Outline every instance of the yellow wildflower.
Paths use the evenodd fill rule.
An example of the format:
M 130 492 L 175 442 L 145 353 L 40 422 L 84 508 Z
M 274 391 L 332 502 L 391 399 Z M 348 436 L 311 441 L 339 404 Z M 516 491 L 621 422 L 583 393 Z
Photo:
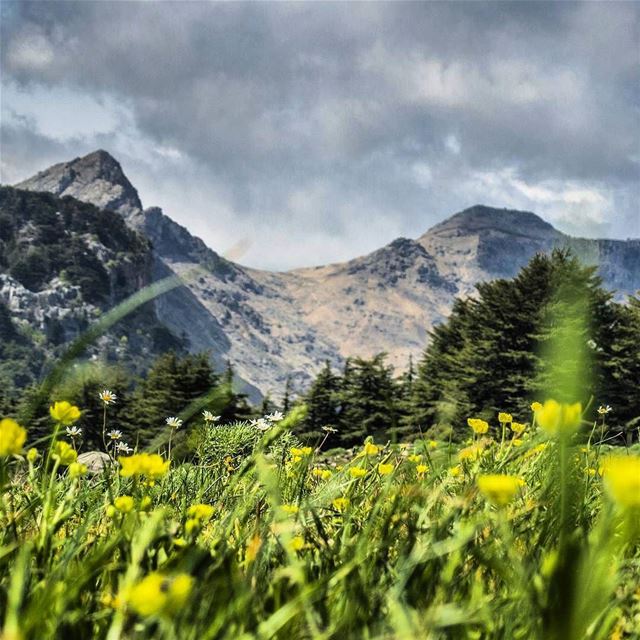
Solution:
M 170 461 L 166 461 L 158 454 L 151 454 L 143 453 L 141 454 L 135 454 L 131 456 L 118 458 L 121 466 L 120 475 L 123 477 L 134 477 L 145 476 L 151 483 L 165 475 L 169 468 Z
M 79 419 L 81 415 L 81 413 L 78 407 L 69 403 L 68 401 L 62 401 L 58 402 L 55 402 L 49 409 L 52 419 L 64 426 L 71 425 Z
M 245 561 L 248 563 L 253 562 L 256 558 L 259 551 L 262 545 L 262 541 L 259 535 L 256 533 L 248 542 L 246 546 L 245 555 Z
M 392 473 L 394 469 L 394 465 L 390 464 L 380 463 L 377 468 L 378 472 L 381 476 L 388 475 Z
M 511 429 L 514 433 L 519 435 L 519 434 L 523 433 L 526 428 L 527 425 L 523 423 L 513 422 L 512 422 L 510 426 Z
M 287 504 L 282 504 L 281 507 L 282 511 L 287 514 L 295 515 L 299 512 L 299 508 L 297 505 Z
M 512 441 L 512 443 L 514 447 L 518 447 L 522 446 L 523 442 L 523 440 L 519 438 L 513 438 Z
M 319 468 L 315 468 L 311 471 L 313 476 L 323 480 L 327 480 L 331 477 L 332 473 L 330 470 L 326 469 Z
M 86 475 L 88 471 L 87 465 L 77 462 L 73 462 L 68 467 L 70 478 L 77 478 Z
M 482 454 L 485 446 L 478 444 L 461 449 L 458 453 L 458 460 L 463 461 L 467 460 L 474 461 L 478 459 Z
M 471 427 L 475 434 L 484 434 L 488 432 L 489 426 L 487 422 L 481 419 L 473 418 L 468 418 L 467 421 L 468 425 Z
M 150 496 L 144 496 L 140 501 L 139 505 L 138 510 L 142 512 L 147 511 L 152 505 L 152 500 Z
M 338 511 L 342 513 L 347 509 L 350 503 L 349 499 L 345 497 L 338 497 L 332 501 L 332 506 Z
M 497 474 L 491 474 L 489 475 L 482 475 L 478 477 L 477 484 L 480 491 L 485 497 L 490 502 L 497 506 L 504 506 L 513 500 L 516 496 L 519 490 L 524 484 L 523 480 L 517 477 L 513 476 Z
M 463 469 L 459 466 L 461 465 L 456 465 L 456 466 L 449 468 L 448 473 L 453 477 L 457 477 L 461 474 L 462 470 Z
M 366 469 L 362 468 L 363 467 L 355 466 L 357 467 L 352 467 L 349 469 L 349 473 L 352 478 L 360 478 L 365 476 L 367 472 Z
M 373 456 L 378 454 L 380 450 L 378 446 L 371 442 L 366 442 L 363 449 L 363 455 L 369 456 Z
M 525 457 L 527 458 L 531 457 L 534 455 L 541 453 L 548 447 L 548 443 L 542 443 L 525 452 Z
M 33 464 L 39 457 L 39 453 L 36 448 L 31 447 L 28 451 L 26 457 L 29 462 Z
M 543 405 L 539 402 L 536 401 L 531 404 L 531 410 L 535 413 L 536 413 L 543 408 Z
M 187 515 L 189 518 L 193 518 L 200 521 L 206 521 L 210 519 L 213 515 L 214 511 L 214 507 L 210 505 L 204 504 L 195 504 L 190 506 L 187 510 Z
M 201 521 L 195 518 L 190 518 L 185 521 L 184 531 L 187 536 L 198 533 L 201 527 Z
M 420 464 L 416 466 L 416 471 L 419 476 L 423 475 L 429 470 L 428 466 L 423 464 Z
M 132 511 L 134 507 L 134 501 L 133 497 L 129 496 L 118 496 L 114 501 L 114 508 L 122 513 L 128 513 Z
M 408 457 L 408 461 L 412 462 L 413 463 L 420 463 L 422 459 L 422 455 L 418 454 L 413 454 Z
M 148 575 L 132 587 L 123 599 L 133 611 L 144 617 L 171 615 L 182 609 L 186 603 L 193 586 L 193 578 L 186 574 L 179 574 L 175 576 L 168 576 L 155 572 Z
M 20 426 L 17 422 L 9 418 L 5 418 L 0 421 L 0 457 L 4 457 L 19 454 L 21 451 L 27 436 L 26 430 Z
M 551 436 L 561 435 L 569 435 L 575 432 L 580 427 L 582 410 L 580 403 L 569 404 L 561 404 L 552 399 L 546 401 L 542 407 L 536 413 L 536 419 L 541 428 Z
M 605 487 L 609 495 L 616 503 L 625 508 L 640 507 L 640 456 L 634 455 L 619 455 L 606 458 L 603 463 L 603 471 Z
M 311 455 L 313 451 L 312 447 L 304 447 L 300 448 L 292 447 L 290 450 L 291 455 L 295 457 L 298 457 L 307 456 Z
M 52 450 L 51 457 L 59 462 L 60 465 L 67 466 L 77 461 L 77 453 L 70 444 L 64 441 L 56 441 Z
M 121 605 L 120 599 L 107 592 L 106 592 L 101 595 L 100 600 L 101 605 L 107 608 L 116 609 L 120 607 Z
M 500 412 L 499 411 L 498 417 L 498 421 L 501 423 L 511 423 L 513 420 L 512 415 L 508 413 Z
M 428 444 L 430 449 L 436 449 L 438 446 L 438 442 L 434 440 L 429 440 Z
M 290 544 L 290 548 L 294 551 L 300 551 L 304 549 L 306 545 L 303 536 L 296 536 L 291 539 Z

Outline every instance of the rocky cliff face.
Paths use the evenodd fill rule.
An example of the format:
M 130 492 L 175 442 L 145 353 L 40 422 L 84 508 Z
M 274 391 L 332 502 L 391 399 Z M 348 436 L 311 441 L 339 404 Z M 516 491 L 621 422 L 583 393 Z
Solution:
M 143 209 L 136 193 L 116 161 L 102 151 L 52 168 L 20 184 L 23 188 L 71 195 L 102 207 L 109 206 L 122 213 L 129 225 L 148 238 L 153 246 L 153 277 L 178 274 L 186 285 L 156 300 L 155 307 L 158 317 L 176 335 L 185 336 L 192 351 L 208 351 L 217 366 L 227 359 L 232 361 L 254 397 L 260 392 L 281 392 L 288 374 L 300 390 L 327 360 L 340 367 L 348 356 L 368 356 L 385 350 L 394 366 L 403 367 L 410 355 L 418 356 L 424 348 L 429 328 L 447 316 L 456 295 L 472 295 L 477 281 L 512 276 L 538 251 L 548 251 L 557 246 L 570 246 L 586 261 L 598 265 L 606 286 L 624 295 L 640 288 L 640 241 L 585 240 L 568 237 L 532 213 L 477 206 L 454 215 L 415 240 L 399 238 L 376 252 L 344 263 L 277 273 L 249 269 L 224 259 L 157 208 Z
M 568 247 L 587 264 L 596 265 L 606 287 L 615 292 L 618 298 L 622 298 L 638 289 L 640 282 L 640 240 L 626 241 L 576 238 L 565 235 L 533 213 L 475 206 L 451 217 L 432 228 L 419 238 L 418 242 L 435 257 L 439 270 L 447 280 L 455 284 L 460 296 L 473 293 L 477 282 L 497 278 L 512 278 L 537 252 L 548 252 L 555 248 Z
M 58 356 L 64 344 L 77 338 L 104 313 L 153 281 L 153 256 L 149 242 L 127 226 L 120 215 L 71 198 L 61 198 L 45 193 L 34 193 L 9 187 L 0 187 L 0 304 L 12 327 L 12 342 L 24 349 L 30 349 L 34 359 L 46 368 L 46 359 Z M 127 362 L 135 372 L 144 369 L 150 358 L 171 346 L 179 347 L 181 343 L 160 322 L 152 306 L 146 305 L 116 325 L 88 349 L 90 356 Z M 3 335 L 2 354 L 5 359 L 13 357 L 8 338 Z M 41 373 L 35 365 L 31 370 L 35 377 Z
M 104 150 L 99 150 L 84 157 L 57 164 L 16 185 L 17 188 L 33 191 L 49 192 L 59 196 L 71 196 L 81 201 L 90 203 L 100 208 L 117 211 L 123 214 L 141 209 L 142 206 L 136 190 L 125 175 L 119 163 Z

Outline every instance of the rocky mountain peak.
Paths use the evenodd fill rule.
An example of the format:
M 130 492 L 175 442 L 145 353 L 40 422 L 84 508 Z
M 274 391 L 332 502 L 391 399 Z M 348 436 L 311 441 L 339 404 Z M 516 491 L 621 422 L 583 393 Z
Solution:
M 16 185 L 17 188 L 33 191 L 47 191 L 59 196 L 70 196 L 102 208 L 117 211 L 125 216 L 142 209 L 142 205 L 136 190 L 124 173 L 119 162 L 105 150 L 97 150 L 85 156 L 66 162 L 57 164 Z
M 489 207 L 484 205 L 475 205 L 457 213 L 431 228 L 424 236 L 430 236 L 451 237 L 477 235 L 489 232 L 496 232 L 538 238 L 545 238 L 558 237 L 563 235 L 550 224 L 532 212 Z
M 607 288 L 616 291 L 619 299 L 640 287 L 640 240 L 628 241 L 582 239 L 566 236 L 534 213 L 476 205 L 447 218 L 417 239 L 399 238 L 374 252 L 341 263 L 283 272 L 267 272 L 241 266 L 222 257 L 155 206 L 143 210 L 138 195 L 116 160 L 103 150 L 50 168 L 18 186 L 27 189 L 69 196 L 120 212 L 128 225 L 151 243 L 151 277 L 154 281 L 177 274 L 186 285 L 157 298 L 153 305 L 156 319 L 193 352 L 207 352 L 218 370 L 229 360 L 254 401 L 262 393 L 279 394 L 289 376 L 297 390 L 303 390 L 328 359 L 334 367 L 342 367 L 346 358 L 386 352 L 392 365 L 404 369 L 410 356 L 418 357 L 427 343 L 429 330 L 449 315 L 455 296 L 475 295 L 477 283 L 497 278 L 512 277 L 536 254 L 567 246 L 588 264 L 596 264 Z M 34 243 L 32 228 L 22 225 L 26 231 L 15 242 Z M 5 294 L 20 299 L 12 283 L 4 284 Z M 35 271 L 28 264 L 22 275 Z

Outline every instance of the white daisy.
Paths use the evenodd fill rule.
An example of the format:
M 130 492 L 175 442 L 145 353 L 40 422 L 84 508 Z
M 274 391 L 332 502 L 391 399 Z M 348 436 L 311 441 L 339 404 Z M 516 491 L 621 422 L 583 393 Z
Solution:
M 167 417 L 166 420 L 166 424 L 173 429 L 177 429 L 182 426 L 183 422 L 183 420 L 176 417 Z
M 100 399 L 105 406 L 110 405 L 115 403 L 117 398 L 116 394 L 109 390 L 105 389 L 98 394 Z
M 261 431 L 265 431 L 271 428 L 272 424 L 263 418 L 261 418 L 257 420 L 251 420 L 250 425 L 251 426 L 256 428 Z

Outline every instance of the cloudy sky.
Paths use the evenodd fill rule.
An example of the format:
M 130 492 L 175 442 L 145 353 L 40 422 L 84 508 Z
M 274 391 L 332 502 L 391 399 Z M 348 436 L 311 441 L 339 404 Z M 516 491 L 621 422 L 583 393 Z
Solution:
M 476 203 L 535 211 L 562 230 L 579 236 L 640 237 L 640 2 L 594 2 L 350 3 L 12 2 L 2 0 L 1 181 L 16 182 L 53 163 L 104 148 L 119 159 L 146 206 L 157 205 L 220 252 L 243 240 L 250 246 L 241 261 L 254 266 L 279 269 L 342 260 L 373 250 L 399 236 L 417 237 L 437 221 Z

